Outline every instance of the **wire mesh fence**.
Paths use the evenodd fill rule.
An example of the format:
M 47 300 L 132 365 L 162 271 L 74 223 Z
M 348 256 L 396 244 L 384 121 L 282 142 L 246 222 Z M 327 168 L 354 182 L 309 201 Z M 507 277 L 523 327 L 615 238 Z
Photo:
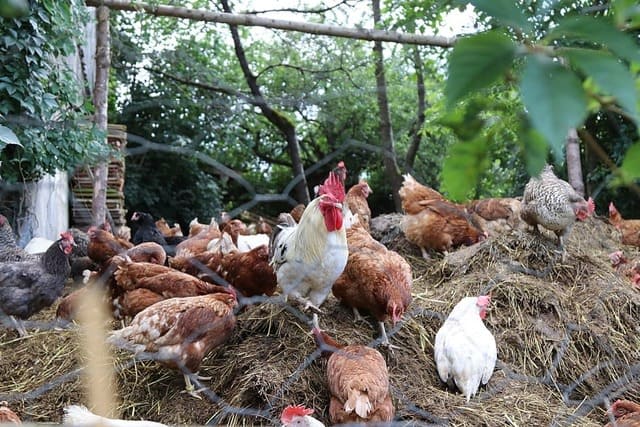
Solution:
M 621 247 L 615 229 L 598 216 L 577 224 L 567 244 L 566 260 L 559 255 L 553 235 L 535 236 L 522 227 L 515 227 L 475 245 L 426 260 L 399 234 L 392 236 L 387 215 L 372 219 L 372 235 L 408 259 L 413 273 L 412 301 L 401 321 L 394 325 L 387 321 L 387 332 L 395 349 L 382 346 L 377 320 L 370 316 L 356 323 L 351 310 L 331 295 L 321 307 L 320 327 L 342 344 L 362 344 L 378 349 L 388 364 L 391 394 L 396 413 L 390 425 L 601 425 L 611 421 L 606 411 L 616 399 L 640 400 L 640 363 L 639 342 L 640 293 L 611 267 L 608 254 Z M 71 404 L 91 404 L 91 388 L 104 389 L 110 375 L 117 391 L 110 416 L 127 419 L 146 419 L 171 424 L 250 425 L 277 425 L 283 407 L 299 403 L 315 410 L 314 416 L 328 425 L 330 399 L 326 369 L 328 363 L 312 337 L 312 313 L 276 294 L 239 298 L 234 313 L 236 324 L 228 339 L 205 356 L 197 374 L 186 369 L 180 359 L 174 369 L 157 362 L 156 352 L 131 353 L 115 346 L 108 362 L 101 362 L 107 373 L 88 375 L 86 335 L 103 336 L 128 324 L 130 320 L 108 320 L 95 330 L 86 330 L 82 323 L 55 319 L 57 303 L 24 322 L 30 335 L 20 338 L 11 319 L 3 315 L 0 333 L 0 396 L 28 422 L 61 422 L 64 407 Z M 459 391 L 448 389 L 439 378 L 433 356 L 434 337 L 455 304 L 463 297 L 491 293 L 493 302 L 484 323 L 497 340 L 498 362 L 490 381 L 467 403 Z M 230 211 L 231 216 L 273 200 L 288 202 L 295 180 L 278 195 L 259 194 L 244 177 L 209 158 L 210 165 L 237 180 L 253 196 L 251 201 Z M 315 170 L 328 167 L 342 156 L 340 149 L 314 166 Z M 182 371 L 199 391 L 200 400 L 186 393 Z M 129 135 L 143 149 L 158 149 L 157 144 Z M 383 286 L 372 276 L 370 292 L 383 292 Z M 378 150 L 355 140 L 343 146 Z M 65 294 L 82 285 L 68 283 Z M 184 333 L 184 342 L 190 341 L 192 331 Z M 216 275 L 216 282 L 225 284 L 225 279 Z M 638 251 L 627 247 L 630 257 Z

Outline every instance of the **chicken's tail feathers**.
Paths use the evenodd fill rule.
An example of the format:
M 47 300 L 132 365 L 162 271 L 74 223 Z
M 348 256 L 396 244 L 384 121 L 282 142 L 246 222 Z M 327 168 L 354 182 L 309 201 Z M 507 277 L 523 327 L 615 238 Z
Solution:
M 364 419 L 368 418 L 369 415 L 373 408 L 368 396 L 366 393 L 356 389 L 351 389 L 349 392 L 349 397 L 345 403 L 344 408 L 345 412 L 350 413 L 355 411 L 358 416 Z
M 82 405 L 71 405 L 64 408 L 63 424 L 69 426 L 89 426 L 103 424 L 103 418 L 91 412 L 89 409 Z

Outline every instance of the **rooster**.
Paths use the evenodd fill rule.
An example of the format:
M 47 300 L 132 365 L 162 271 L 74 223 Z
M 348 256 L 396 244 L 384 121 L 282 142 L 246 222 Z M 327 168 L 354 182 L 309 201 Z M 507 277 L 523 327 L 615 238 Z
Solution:
M 605 427 L 636 427 L 640 426 L 640 405 L 630 400 L 616 400 L 610 408 L 608 412 L 615 420 L 615 422 L 606 423 Z
M 486 316 L 486 310 L 490 303 L 490 296 L 480 296 L 476 297 L 465 297 L 455 306 L 435 336 L 434 353 L 437 370 L 442 381 L 452 388 L 454 384 L 465 395 L 467 402 L 477 391 L 481 383 L 486 384 L 492 376 L 497 357 L 497 351 L 495 339 L 491 333 L 485 326 L 482 321 Z
M 329 410 L 330 418 L 332 424 L 363 422 L 377 422 L 392 421 L 395 411 L 389 391 L 389 376 L 386 363 L 381 353 L 370 347 L 359 345 L 340 345 L 324 332 L 320 330 L 316 322 L 312 331 L 316 343 L 325 356 L 329 356 L 327 364 L 327 375 L 329 390 L 331 394 Z
M 283 409 L 280 419 L 283 427 L 326 427 L 322 422 L 311 416 L 314 412 L 314 410 L 300 405 L 290 405 Z
M 0 311 L 12 317 L 21 336 L 27 336 L 26 330 L 15 318 L 25 319 L 45 308 L 51 306 L 62 293 L 65 282 L 69 275 L 70 271 L 69 257 L 75 243 L 72 235 L 68 232 L 63 232 L 58 240 L 48 248 L 46 252 L 37 260 L 30 260 L 0 263 Z
M 534 227 L 534 232 L 539 232 L 539 224 L 554 232 L 558 237 L 560 247 L 564 258 L 566 254 L 564 243 L 564 238 L 570 234 L 576 220 L 585 221 L 595 210 L 595 204 L 591 198 L 587 201 L 573 189 L 569 183 L 558 178 L 550 165 L 546 165 L 538 177 L 532 177 L 526 185 L 524 191 L 520 215 L 525 222 Z
M 306 207 L 298 225 L 289 217 L 289 224 L 280 224 L 272 236 L 270 243 L 270 263 L 276 274 L 277 282 L 286 298 L 295 300 L 303 304 L 305 309 L 313 309 L 316 317 L 320 305 L 324 302 L 331 290 L 332 285 L 342 272 L 347 262 L 348 252 L 345 228 L 343 222 L 343 203 L 345 196 L 344 184 L 338 176 L 332 171 L 319 190 L 319 195 Z
M 100 416 L 93 413 L 87 408 L 81 405 L 71 405 L 64 408 L 63 424 L 66 426 L 76 426 L 80 427 L 85 426 L 122 427 L 162 427 L 167 425 L 161 423 L 143 420 L 131 420 L 113 419 Z
M 112 332 L 107 340 L 112 344 L 124 348 L 137 354 L 144 353 L 165 366 L 182 371 L 186 385 L 186 392 L 195 397 L 200 398 L 191 382 L 189 374 L 196 374 L 204 357 L 214 349 L 221 345 L 231 336 L 236 324 L 234 309 L 238 305 L 235 291 L 230 288 L 223 291 L 199 296 L 180 298 L 172 298 L 155 303 L 137 314 L 127 327 Z
M 334 296 L 347 306 L 352 307 L 356 320 L 362 320 L 357 310 L 362 309 L 370 311 L 378 321 L 383 345 L 392 348 L 385 330 L 384 321 L 389 319 L 395 324 L 401 319 L 412 300 L 411 290 L 412 284 L 412 270 L 407 261 L 397 253 L 389 250 L 383 245 L 374 239 L 365 229 L 363 223 L 355 222 L 347 231 L 347 237 L 349 254 L 347 264 L 344 271 L 334 284 L 332 288 Z
M 628 245 L 640 247 L 640 219 L 624 219 L 616 208 L 612 201 L 609 205 L 609 221 L 622 233 L 622 243 Z

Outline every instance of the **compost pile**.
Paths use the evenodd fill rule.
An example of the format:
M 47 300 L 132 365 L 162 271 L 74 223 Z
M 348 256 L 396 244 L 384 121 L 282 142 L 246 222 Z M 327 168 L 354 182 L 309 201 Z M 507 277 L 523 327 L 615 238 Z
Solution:
M 388 363 L 397 424 L 476 425 L 602 425 L 608 421 L 605 410 L 617 397 L 640 401 L 640 292 L 612 268 L 607 254 L 622 248 L 629 257 L 640 256 L 636 249 L 621 246 L 616 230 L 598 217 L 576 225 L 567 244 L 567 258 L 563 261 L 552 233 L 536 236 L 519 228 L 472 246 L 424 261 L 399 235 L 375 237 L 402 252 L 414 268 L 413 301 L 402 322 L 390 330 L 392 343 L 400 348 L 392 351 L 379 347 Z M 128 353 L 116 351 L 114 365 L 119 395 L 116 416 L 127 419 L 147 419 L 172 424 L 227 424 L 231 425 L 276 424 L 283 406 L 299 403 L 315 409 L 315 416 L 328 424 L 328 395 L 325 376 L 326 361 L 320 357 L 310 333 L 310 317 L 291 307 L 269 301 L 246 307 L 238 315 L 238 325 L 230 341 L 206 357 L 199 374 L 210 377 L 201 401 L 181 392 L 184 387 L 183 376 L 149 361 L 139 361 Z M 77 325 L 69 328 L 44 328 L 32 331 L 29 337 L 20 339 L 14 330 L 0 329 L 0 400 L 6 400 L 25 422 L 60 422 L 64 405 L 88 402 Z M 449 312 L 462 297 L 491 292 L 492 306 L 484 323 L 497 339 L 498 365 L 488 385 L 467 403 L 462 395 L 447 390 L 436 374 L 432 344 L 436 333 Z M 331 296 L 322 307 L 321 326 L 340 343 L 377 345 L 378 329 L 372 317 L 369 324 L 355 323 L 350 309 L 342 306 Z M 33 318 L 47 325 L 55 315 L 55 306 Z

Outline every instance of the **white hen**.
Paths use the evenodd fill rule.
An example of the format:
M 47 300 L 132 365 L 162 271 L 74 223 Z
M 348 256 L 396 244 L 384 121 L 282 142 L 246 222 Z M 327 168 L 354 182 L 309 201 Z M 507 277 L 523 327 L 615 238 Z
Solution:
M 482 320 L 486 315 L 486 310 L 490 302 L 490 296 L 480 296 L 476 297 L 465 297 L 455 306 L 436 335 L 434 346 L 434 353 L 437 370 L 441 380 L 451 386 L 455 385 L 465 395 L 467 402 L 477 391 L 481 383 L 486 384 L 492 375 L 497 360 L 497 351 L 495 339 L 491 333 L 485 326 Z
M 63 425 L 68 426 L 84 426 L 88 427 L 92 426 L 115 427 L 164 427 L 167 425 L 160 423 L 151 421 L 139 420 L 130 420 L 112 419 L 100 416 L 93 413 L 83 405 L 71 405 L 65 408 L 64 407 Z

